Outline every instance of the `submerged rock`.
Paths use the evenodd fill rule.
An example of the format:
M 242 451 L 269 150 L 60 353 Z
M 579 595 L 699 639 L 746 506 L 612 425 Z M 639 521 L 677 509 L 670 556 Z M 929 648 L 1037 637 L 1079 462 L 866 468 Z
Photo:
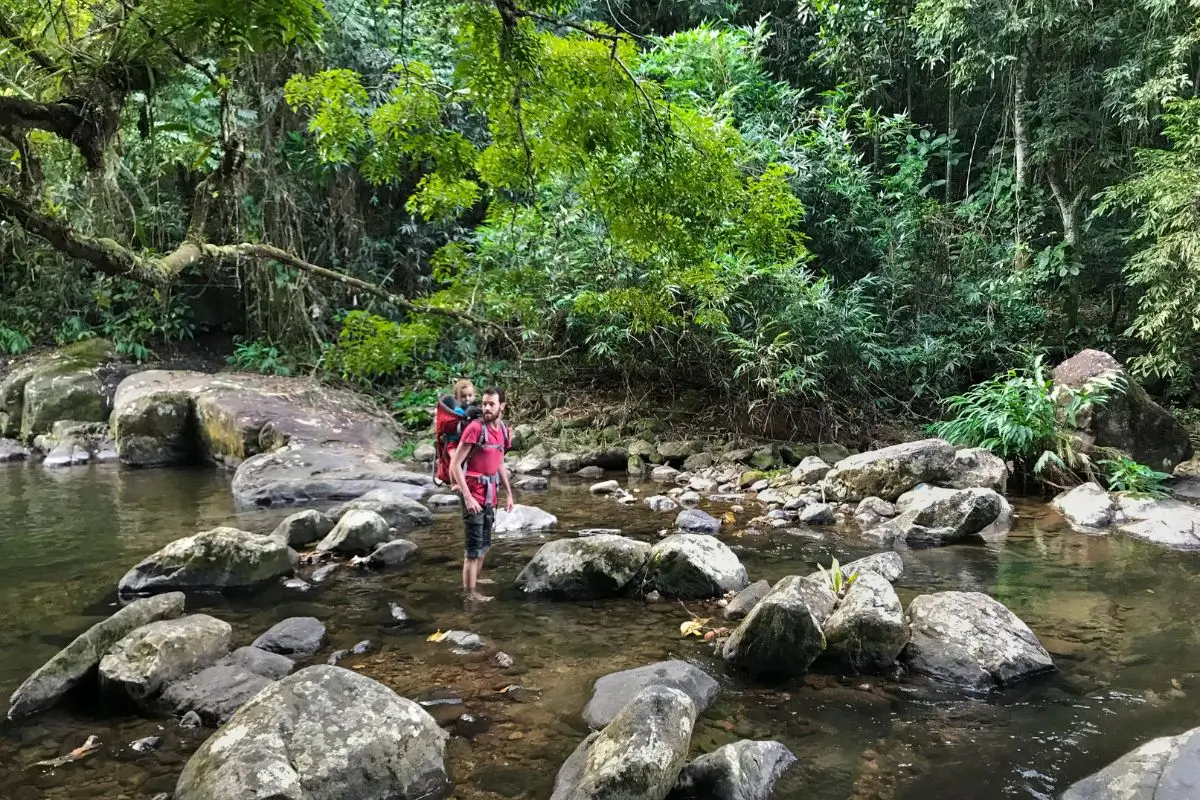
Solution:
M 644 689 L 629 702 L 603 730 L 588 737 L 566 761 L 557 776 L 551 800 L 662 800 L 669 793 L 684 764 L 696 715 L 695 707 L 688 695 L 676 689 L 662 686 L 651 686 Z
M 539 491 L 546 490 L 549 486 L 549 479 L 539 476 L 525 476 L 516 479 L 513 484 L 515 489 L 526 491 Z
M 545 594 L 571 599 L 591 599 L 615 595 L 625 588 L 641 570 L 651 552 L 648 544 L 622 536 L 601 534 L 584 538 L 562 539 L 549 542 L 542 546 L 516 579 L 516 584 L 527 593 Z
M 292 617 L 277 623 L 261 635 L 254 641 L 253 646 L 268 652 L 295 657 L 308 657 L 317 652 L 324 643 L 325 625 L 319 620 L 313 617 Z
M 383 685 L 350 670 L 323 665 L 306 668 L 262 690 L 196 751 L 185 767 L 175 788 L 175 800 L 224 800 L 256 797 L 283 800 L 343 800 L 347 798 L 420 798 L 441 796 L 450 788 L 443 761 L 447 735 L 421 706 L 396 694 Z
M 123 595 L 157 592 L 174 589 L 212 589 L 253 586 L 291 573 L 299 556 L 284 543 L 269 535 L 259 535 L 228 527 L 219 527 L 172 542 L 134 566 L 118 583 L 118 592 Z
M 370 551 L 388 540 L 391 535 L 391 527 L 386 519 L 376 512 L 363 509 L 351 509 L 342 514 L 336 525 L 316 546 L 317 552 L 361 553 Z
M 1093 384 L 1098 379 L 1119 380 L 1124 389 L 1110 390 L 1108 401 L 1076 414 L 1074 431 L 1078 438 L 1081 451 L 1088 452 L 1096 448 L 1113 448 L 1129 453 L 1134 460 L 1166 472 L 1192 456 L 1193 448 L 1185 428 L 1166 410 L 1153 401 L 1117 360 L 1107 353 L 1088 349 L 1081 352 L 1056 367 L 1053 373 L 1055 389 L 1078 389 Z
M 956 451 L 952 445 L 942 439 L 925 439 L 858 454 L 837 462 L 822 482 L 828 493 L 838 500 L 852 502 L 874 495 L 891 502 L 920 483 L 936 483 L 949 475 L 954 463 Z
M 310 509 L 293 514 L 284 519 L 274 530 L 271 535 L 292 547 L 305 545 L 320 541 L 333 530 L 334 522 L 319 511 Z
M 167 684 L 211 664 L 228 653 L 232 630 L 228 623 L 205 614 L 195 614 L 175 619 L 156 621 L 136 629 L 116 643 L 98 664 L 101 686 L 109 691 L 118 691 L 137 701 L 145 701 Z
M 536 507 L 516 504 L 511 513 L 501 507 L 496 510 L 493 532 L 498 534 L 525 531 L 531 532 L 548 530 L 557 527 L 558 522 L 557 517 Z
M 182 615 L 185 607 L 185 596 L 181 593 L 171 593 L 134 601 L 104 620 L 92 626 L 26 679 L 11 697 L 7 718 L 17 719 L 47 709 L 93 670 L 111 647 L 135 629 L 160 620 L 176 618 Z
M 592 695 L 583 712 L 583 719 L 594 730 L 608 725 L 618 713 L 645 688 L 651 686 L 663 686 L 677 689 L 685 693 L 692 701 L 698 714 L 702 714 L 709 706 L 719 691 L 719 683 L 694 664 L 678 660 L 668 660 L 645 666 L 613 673 L 599 678 L 595 683 Z
M 829 588 L 817 579 L 789 576 L 779 581 L 736 628 L 723 647 L 722 656 L 729 664 L 758 677 L 768 679 L 786 679 L 804 673 L 826 647 L 822 626 L 836 606 L 837 598 Z
M 710 535 L 684 533 L 668 536 L 651 548 L 646 566 L 646 584 L 657 590 L 664 596 L 688 599 L 718 597 L 729 591 L 739 591 L 747 586 L 748 580 L 745 568 L 727 545 Z
M 899 598 L 887 579 L 874 571 L 865 571 L 860 573 L 845 596 L 822 626 L 826 640 L 826 657 L 855 672 L 872 672 L 886 669 L 894 665 L 899 655 L 909 641 L 909 630 Z
M 765 580 L 760 580 L 749 585 L 738 593 L 734 598 L 730 600 L 722 612 L 725 619 L 734 621 L 743 619 L 771 590 L 771 584 Z
M 976 689 L 1001 687 L 1055 669 L 1050 656 L 1027 625 L 1001 603 L 983 593 L 950 591 L 914 598 L 905 616 L 911 630 L 911 639 L 901 658 L 913 672 L 944 682 Z
M 259 673 L 235 664 L 218 664 L 171 684 L 163 692 L 157 703 L 165 710 L 178 715 L 196 714 L 204 724 L 215 727 L 226 723 L 239 708 L 273 682 L 270 678 Z
M 678 514 L 675 523 L 676 528 L 686 532 L 706 534 L 717 534 L 720 530 L 721 522 L 707 513 L 699 509 L 691 508 L 682 511 Z
M 1111 495 L 1094 482 L 1089 482 L 1060 493 L 1051 502 L 1052 507 L 1062 515 L 1073 528 L 1082 532 L 1095 532 L 1112 524 L 1116 519 L 1118 508 Z
M 1200 787 L 1200 728 L 1194 728 L 1178 735 L 1156 738 L 1131 751 L 1103 769 L 1071 785 L 1061 796 L 1061 800 L 1194 800 Z
M 684 767 L 668 800 L 769 800 L 777 780 L 796 762 L 796 758 L 786 746 L 776 741 L 761 741 L 741 740 L 721 747 L 711 753 L 699 757 Z

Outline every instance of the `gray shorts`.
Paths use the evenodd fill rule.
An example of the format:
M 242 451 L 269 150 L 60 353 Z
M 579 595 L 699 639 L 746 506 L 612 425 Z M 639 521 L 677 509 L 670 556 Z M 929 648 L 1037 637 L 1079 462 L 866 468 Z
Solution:
M 495 509 L 491 506 L 486 506 L 479 512 L 472 514 L 466 511 L 464 505 L 463 514 L 465 545 L 464 557 L 468 559 L 482 558 L 490 548 L 492 544 L 492 532 L 495 516 Z

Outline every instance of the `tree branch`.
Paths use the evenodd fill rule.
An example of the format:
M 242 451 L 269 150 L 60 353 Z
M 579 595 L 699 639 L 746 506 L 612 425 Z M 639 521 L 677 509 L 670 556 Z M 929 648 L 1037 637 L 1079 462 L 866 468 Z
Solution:
M 34 64 L 47 73 L 54 74 L 60 71 L 60 67 L 48 56 L 32 45 L 9 20 L 0 16 L 0 36 L 12 43 L 19 50 L 27 56 Z
M 111 276 L 124 278 L 158 289 L 167 289 L 185 268 L 198 264 L 219 264 L 241 258 L 255 260 L 273 260 L 298 270 L 378 297 L 412 314 L 441 316 L 479 330 L 493 330 L 508 338 L 506 330 L 499 324 L 456 309 L 416 303 L 375 284 L 311 263 L 288 251 L 267 244 L 251 243 L 216 245 L 197 240 L 187 240 L 173 251 L 159 257 L 141 256 L 111 239 L 94 237 L 78 231 L 66 223 L 43 213 L 6 191 L 0 191 L 0 215 L 16 221 L 27 231 L 42 238 L 58 251 L 86 262 L 98 271 Z
M 101 108 L 97 102 L 83 98 L 66 97 L 59 100 L 45 103 L 12 96 L 0 96 L 0 127 L 42 130 L 54 134 L 76 146 L 90 168 L 97 169 L 103 165 L 104 154 L 117 128 L 116 115 Z

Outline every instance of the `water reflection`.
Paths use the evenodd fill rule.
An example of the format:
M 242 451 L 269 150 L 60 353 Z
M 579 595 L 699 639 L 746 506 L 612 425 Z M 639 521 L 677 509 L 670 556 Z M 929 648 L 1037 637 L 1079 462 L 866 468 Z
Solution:
M 416 563 L 391 572 L 361 573 L 344 567 L 308 594 L 273 585 L 249 598 L 196 597 L 190 602 L 230 621 L 239 645 L 287 615 L 315 615 L 327 622 L 330 642 L 315 660 L 368 638 L 370 652 L 343 661 L 408 696 L 451 698 L 436 708 L 439 719 L 458 734 L 448 751 L 459 798 L 547 797 L 558 766 L 586 732 L 578 715 L 596 676 L 671 656 L 696 659 L 718 676 L 724 692 L 696 726 L 693 749 L 703 752 L 739 738 L 779 738 L 801 759 L 775 795 L 831 800 L 1046 797 L 1147 738 L 1200 724 L 1199 645 L 1191 621 L 1200 608 L 1197 558 L 1121 537 L 1082 536 L 1059 528 L 1040 506 L 1020 505 L 1019 528 L 1003 543 L 905 551 L 906 573 L 897 586 L 903 599 L 943 589 L 986 591 L 1008 605 L 1040 635 L 1061 672 L 987 699 L 881 677 L 816 675 L 779 687 L 758 686 L 726 673 L 705 644 L 677 635 L 685 613 L 678 603 L 619 599 L 565 604 L 524 598 L 511 586 L 515 576 L 546 537 L 505 538 L 488 559 L 496 602 L 467 609 L 458 598 L 460 535 L 455 514 L 439 515 L 434 526 L 413 536 L 423 549 Z M 267 531 L 281 512 L 235 516 L 225 474 L 208 471 L 130 471 L 104 467 L 47 474 L 37 467 L 0 468 L 0 592 L 7 623 L 0 631 L 0 693 L 5 694 L 74 635 L 110 610 L 116 581 L 131 564 L 168 541 L 221 523 Z M 205 734 L 180 730 L 174 721 L 122 716 L 88 706 L 63 708 L 21 725 L 0 727 L 0 798 L 140 798 L 171 789 L 183 762 Z M 752 535 L 736 524 L 722 537 L 738 552 L 753 578 L 775 579 L 874 552 L 873 544 L 826 530 L 779 530 Z M 556 483 L 549 491 L 524 498 L 559 515 L 562 530 L 611 526 L 652 541 L 673 517 L 589 496 L 585 486 Z M 468 629 L 486 638 L 489 649 L 466 658 L 426 639 L 430 631 Z M 29 765 L 76 747 L 92 732 L 101 736 L 105 749 L 87 760 L 48 772 Z M 129 753 L 127 743 L 146 735 L 164 735 L 163 749 L 143 756 Z M 517 666 L 505 672 L 489 660 L 496 648 L 512 656 Z M 712 604 L 688 602 L 688 610 L 707 616 L 718 611 Z M 410 615 L 402 625 L 390 613 L 394 602 Z M 458 720 L 465 712 L 474 719 L 469 730 Z M 654 485 L 635 484 L 645 497 Z

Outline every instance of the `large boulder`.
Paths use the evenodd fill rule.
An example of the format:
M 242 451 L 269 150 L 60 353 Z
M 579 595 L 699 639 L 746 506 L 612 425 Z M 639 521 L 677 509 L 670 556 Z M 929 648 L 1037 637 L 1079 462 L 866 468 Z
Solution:
M 387 520 L 375 511 L 360 509 L 352 509 L 344 513 L 334 527 L 316 546 L 316 550 L 322 552 L 359 553 L 370 551 L 390 538 L 391 528 Z
M 158 706 L 169 713 L 180 716 L 193 712 L 198 715 L 203 723 L 214 727 L 225 724 L 239 708 L 272 683 L 271 679 L 237 664 L 218 664 L 202 670 L 184 679 L 168 685 L 156 701 Z
M 739 591 L 749 584 L 747 572 L 731 549 L 712 535 L 681 533 L 666 537 L 651 548 L 646 565 L 646 584 L 666 596 L 688 599 L 718 597 L 729 591 Z
M 697 758 L 684 767 L 668 800 L 770 800 L 777 779 L 796 762 L 796 758 L 786 746 L 776 741 L 739 740 Z
M 750 611 L 724 644 L 722 656 L 730 664 L 757 677 L 768 679 L 787 679 L 805 672 L 826 647 L 822 626 L 837 605 L 837 597 L 819 578 L 788 576 L 776 583 L 771 592 Z
M 848 592 L 825 622 L 823 628 L 826 639 L 826 657 L 855 672 L 872 672 L 892 667 L 909 640 L 909 630 L 899 598 L 887 579 L 874 571 L 864 571 L 858 575 Z
M 493 532 L 497 534 L 520 532 L 532 532 L 548 530 L 557 527 L 558 522 L 557 517 L 537 507 L 515 504 L 513 510 L 509 512 L 502 508 L 496 510 Z
M 388 525 L 402 531 L 433 524 L 433 517 L 431 511 L 412 497 L 410 487 L 416 489 L 419 496 L 424 490 L 417 485 L 401 483 L 373 489 L 356 498 L 330 509 L 327 514 L 330 518 L 339 520 L 350 511 L 370 511 L 382 517 Z
M 388 453 L 371 446 L 337 443 L 323 444 L 293 439 L 286 446 L 250 457 L 238 466 L 231 486 L 235 503 L 239 509 L 274 507 L 335 501 L 352 501 L 378 491 L 384 498 L 400 496 L 410 500 L 421 499 L 433 490 L 433 477 L 430 473 L 415 472 L 387 459 Z M 417 516 L 413 524 L 431 524 L 432 517 L 426 508 L 423 515 L 415 506 L 408 506 L 405 512 Z M 371 507 L 398 527 L 397 523 L 377 507 Z
M 517 577 L 516 584 L 527 593 L 548 595 L 571 599 L 591 599 L 615 595 L 625 588 L 641 570 L 649 555 L 650 546 L 643 542 L 614 534 L 600 534 L 583 538 L 554 540 L 543 545 Z
M 326 631 L 325 625 L 314 617 L 292 617 L 277 623 L 261 635 L 254 641 L 253 646 L 265 651 L 291 657 L 308 657 L 317 652 L 323 644 Z
M 1027 625 L 1001 603 L 983 593 L 951 591 L 919 596 L 910 603 L 906 616 L 912 638 L 902 654 L 902 660 L 912 671 L 942 682 L 978 689 L 1002 687 L 1054 669 L 1051 657 Z
M 1097 381 L 1118 381 L 1123 388 L 1109 389 L 1107 401 L 1077 414 L 1074 429 L 1084 452 L 1099 448 L 1113 448 L 1126 452 L 1135 460 L 1159 470 L 1170 472 L 1175 465 L 1189 459 L 1194 452 L 1186 430 L 1170 413 L 1153 401 L 1141 386 L 1137 384 L 1116 359 L 1101 351 L 1088 349 L 1082 351 L 1056 367 L 1053 373 L 1055 392 L 1061 395 L 1067 390 L 1076 390 L 1096 385 Z
M 1073 529 L 1083 532 L 1095 532 L 1112 524 L 1117 519 L 1118 507 L 1112 496 L 1095 482 L 1089 482 L 1058 494 L 1051 502 L 1052 507 L 1062 515 Z
M 644 689 L 627 704 L 603 730 L 588 737 L 565 762 L 557 777 L 551 800 L 663 800 L 671 790 L 684 764 L 696 715 L 696 708 L 688 695 L 677 689 L 664 686 L 651 686 Z
M 858 454 L 838 461 L 822 481 L 827 493 L 838 500 L 854 502 L 873 495 L 893 502 L 902 494 L 922 483 L 936 483 L 948 477 L 954 465 L 956 451 L 952 444 L 940 439 L 925 439 Z
M 443 761 L 447 735 L 424 709 L 369 678 L 338 667 L 321 665 L 307 668 L 263 689 L 198 749 L 185 766 L 174 791 L 174 800 L 228 800 L 232 798 L 271 798 L 275 800 L 411 800 L 441 796 L 450 788 Z
M 903 513 L 886 524 L 895 528 L 908 544 L 915 546 L 935 546 L 951 544 L 973 536 L 992 537 L 1011 528 L 1011 509 L 1006 500 L 991 488 L 954 489 L 923 486 L 900 497 L 896 507 Z
M 991 489 L 1001 495 L 1006 493 L 1009 472 L 1006 462 L 985 448 L 966 448 L 957 451 L 948 478 L 943 481 L 944 486 L 958 489 L 981 488 Z
M 192 462 L 201 455 L 192 402 L 193 393 L 207 380 L 207 376 L 200 373 L 151 370 L 134 374 L 120 383 L 114 397 L 110 425 L 121 461 L 132 466 L 158 467 Z
M 790 478 L 795 483 L 803 485 L 816 484 L 830 472 L 831 466 L 818 456 L 807 456 L 791 471 Z
M 56 421 L 101 422 L 107 420 L 112 394 L 102 375 L 102 369 L 114 356 L 111 345 L 103 340 L 90 340 L 24 361 L 0 381 L 0 437 L 19 437 L 27 442 L 37 435 L 49 433 Z
M 1073 784 L 1061 796 L 1061 800 L 1193 800 L 1200 792 L 1200 728 L 1194 728 L 1178 735 L 1156 738 L 1136 748 L 1101 770 Z
M 136 701 L 145 701 L 154 695 L 165 685 L 211 664 L 228 653 L 232 630 L 228 623 L 205 614 L 196 614 L 174 619 L 157 621 L 136 629 L 120 640 L 99 663 L 100 686 L 111 692 L 121 692 Z
M 621 710 L 644 689 L 649 686 L 665 686 L 675 688 L 687 694 L 694 704 L 697 714 L 702 714 L 709 706 L 719 691 L 719 684 L 703 670 L 687 661 L 669 660 L 645 666 L 613 673 L 602 677 L 596 681 L 591 698 L 582 712 L 584 720 L 593 730 L 607 726 Z
M 186 597 L 181 593 L 171 593 L 137 600 L 122 608 L 106 619 L 92 626 L 26 679 L 11 696 L 7 718 L 16 719 L 30 715 L 48 708 L 92 671 L 112 646 L 136 629 L 156 621 L 175 618 L 183 615 Z
M 269 535 L 259 535 L 228 527 L 220 527 L 174 541 L 140 562 L 122 577 L 117 587 L 121 595 L 161 592 L 174 589 L 215 589 L 254 586 L 289 573 L 294 569 L 298 556 L 287 544 Z

